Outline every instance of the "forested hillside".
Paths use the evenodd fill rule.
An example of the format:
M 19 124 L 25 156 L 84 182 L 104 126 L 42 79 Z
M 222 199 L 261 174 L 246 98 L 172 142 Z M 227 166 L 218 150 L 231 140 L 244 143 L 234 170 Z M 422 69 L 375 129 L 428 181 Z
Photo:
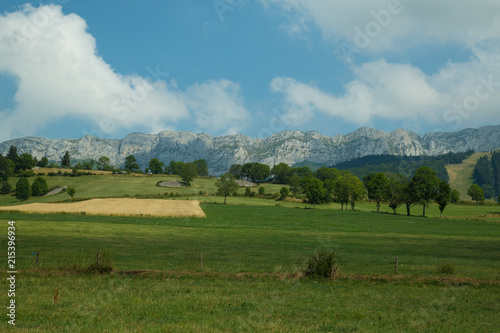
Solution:
M 417 169 L 422 166 L 428 166 L 437 172 L 438 178 L 445 181 L 449 182 L 449 177 L 445 166 L 451 164 L 459 164 L 472 155 L 475 151 L 469 150 L 469 151 L 457 153 L 449 153 L 444 155 L 434 156 L 422 156 L 418 157 L 412 156 L 376 155 L 367 156 L 338 164 L 334 166 L 340 170 L 348 170 L 362 178 L 371 173 L 388 172 L 401 174 L 408 178 L 412 176 Z
M 500 195 L 500 151 L 498 151 L 482 157 L 478 160 L 473 173 L 474 182 L 483 188 L 484 192 L 485 198 L 489 199 Z

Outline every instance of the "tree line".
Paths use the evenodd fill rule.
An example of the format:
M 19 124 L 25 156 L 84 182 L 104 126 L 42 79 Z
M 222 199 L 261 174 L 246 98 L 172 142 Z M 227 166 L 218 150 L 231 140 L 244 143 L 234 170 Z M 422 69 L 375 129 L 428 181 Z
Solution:
M 223 177 L 221 182 L 225 182 L 229 179 L 245 179 L 258 182 L 269 181 L 279 184 L 289 185 L 289 191 L 295 196 L 304 195 L 308 202 L 312 204 L 318 204 L 334 202 L 340 203 L 342 209 L 349 207 L 354 211 L 356 203 L 367 198 L 376 203 L 378 212 L 382 203 L 387 203 L 395 214 L 399 207 L 404 206 L 406 210 L 407 215 L 411 215 L 411 208 L 417 205 L 423 205 L 422 215 L 425 216 L 425 211 L 431 202 L 436 202 L 442 214 L 449 202 L 459 202 L 459 192 L 450 188 L 448 182 L 441 180 L 433 169 L 427 166 L 420 166 L 410 178 L 395 173 L 370 173 L 361 179 L 351 172 L 335 168 L 321 167 L 315 173 L 307 167 L 291 167 L 283 162 L 272 167 L 254 162 L 241 165 L 236 164 L 231 166 L 228 173 Z M 281 195 L 288 195 L 288 192 Z
M 500 196 L 500 152 L 491 152 L 490 156 L 486 155 L 478 159 L 473 172 L 474 183 L 478 185 L 483 191 L 486 199 L 495 198 L 500 199 L 498 196 Z
M 468 151 L 455 153 L 448 153 L 443 155 L 433 156 L 406 156 L 384 155 L 370 155 L 344 162 L 335 165 L 336 168 L 342 170 L 348 170 L 357 175 L 358 177 L 363 178 L 371 173 L 377 173 L 394 172 L 394 170 L 408 178 L 411 177 L 420 166 L 429 166 L 436 172 L 438 178 L 445 181 L 449 181 L 446 165 L 453 164 L 460 164 L 474 153 L 473 149 Z

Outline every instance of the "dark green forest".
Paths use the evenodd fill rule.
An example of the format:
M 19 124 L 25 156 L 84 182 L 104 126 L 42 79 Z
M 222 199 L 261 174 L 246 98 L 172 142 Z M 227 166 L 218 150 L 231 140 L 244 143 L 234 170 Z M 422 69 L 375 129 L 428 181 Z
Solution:
M 436 156 L 406 156 L 384 155 L 372 155 L 354 159 L 346 162 L 339 163 L 334 167 L 340 170 L 349 170 L 360 178 L 363 178 L 371 173 L 393 173 L 400 174 L 408 178 L 412 176 L 419 167 L 427 166 L 436 171 L 438 178 L 447 182 L 450 181 L 445 166 L 448 164 L 459 164 L 472 155 L 474 151 L 470 150 L 465 152 L 452 153 Z
M 500 152 L 492 152 L 490 156 L 484 156 L 479 159 L 475 167 L 473 175 L 474 182 L 483 188 L 484 192 L 485 198 L 489 199 L 500 195 Z

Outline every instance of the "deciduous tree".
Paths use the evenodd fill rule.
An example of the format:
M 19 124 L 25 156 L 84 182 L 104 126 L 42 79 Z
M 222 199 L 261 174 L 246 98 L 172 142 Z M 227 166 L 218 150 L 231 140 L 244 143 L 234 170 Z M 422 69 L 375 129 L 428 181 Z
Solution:
M 159 161 L 157 158 L 152 158 L 149 163 L 148 166 L 148 167 L 153 174 L 159 174 L 163 173 L 163 171 L 164 163 Z
M 438 187 L 437 189 L 437 193 L 435 197 L 436 203 L 438 204 L 440 212 L 440 216 L 442 219 L 443 213 L 443 212 L 450 201 L 451 201 L 452 197 L 452 191 L 448 183 L 444 181 L 439 181 Z
M 185 163 L 181 161 L 171 161 L 167 167 L 166 166 L 166 171 L 168 174 L 179 175 L 180 175 L 182 168 L 183 167 Z
M 322 202 L 325 197 L 325 193 L 326 191 L 323 186 L 323 182 L 315 177 L 308 177 L 302 179 L 301 184 L 302 192 L 307 196 L 308 202 L 313 204 L 313 205 L 322 203 Z
M 33 168 L 36 164 L 36 163 L 31 154 L 26 153 L 22 153 L 17 159 L 15 163 L 16 165 L 16 171 L 19 170 L 29 170 Z
M 240 179 L 243 177 L 242 166 L 243 165 L 238 164 L 234 164 L 230 167 L 229 172 L 229 173 L 233 175 L 236 179 Z
M 409 191 L 415 200 L 417 202 L 423 206 L 423 217 L 425 217 L 425 210 L 428 205 L 435 197 L 437 190 L 439 180 L 436 176 L 436 172 L 429 167 L 424 166 L 417 169 L 409 184 Z
M 243 175 L 248 179 L 254 182 L 260 183 L 268 178 L 270 174 L 270 168 L 268 165 L 255 162 L 251 163 L 246 163 L 242 168 Z
M 208 165 L 206 160 L 204 159 L 198 159 L 193 162 L 197 169 L 198 176 L 208 176 Z
M 288 179 L 291 175 L 290 166 L 284 163 L 281 163 L 276 165 L 271 169 L 271 174 L 274 175 L 274 182 L 278 184 L 287 184 L 288 180 Z
M 110 161 L 109 157 L 102 155 L 104 156 L 99 157 L 98 161 L 97 162 L 97 168 L 100 170 L 104 170 L 109 166 L 110 166 L 111 161 Z
M 3 181 L 0 186 L 0 194 L 10 194 L 12 190 L 12 186 L 10 185 L 8 181 Z
M 236 183 L 235 178 L 231 173 L 226 173 L 216 180 L 215 185 L 217 189 L 217 194 L 221 196 L 224 196 L 224 204 L 226 204 L 226 202 L 227 196 L 232 195 L 236 193 L 239 187 L 240 186 Z M 246 189 L 249 190 L 249 188 Z
M 139 166 L 136 159 L 134 155 L 128 155 L 125 159 L 125 169 L 131 172 L 137 171 L 139 170 Z
M 16 197 L 17 199 L 22 201 L 26 200 L 30 197 L 31 193 L 31 187 L 28 179 L 23 177 L 24 178 L 20 178 L 16 184 Z
M 180 172 L 180 176 L 184 185 L 186 186 L 190 186 L 192 182 L 198 175 L 197 171 L 197 167 L 192 163 L 187 163 L 182 166 L 182 168 Z
M 48 193 L 48 185 L 45 179 L 41 177 L 37 177 L 31 186 L 31 195 L 34 196 L 42 196 Z
M 380 204 L 382 201 L 386 201 L 390 199 L 391 195 L 391 188 L 389 182 L 387 178 L 383 173 L 379 173 L 375 174 L 372 173 L 364 178 L 364 183 L 368 193 L 368 199 L 376 201 L 377 211 L 378 213 L 380 210 Z
M 48 158 L 44 156 L 40 160 L 37 164 L 38 166 L 43 168 L 47 166 L 49 162 Z
M 477 202 L 480 202 L 485 200 L 484 192 L 482 188 L 478 185 L 476 184 L 472 184 L 469 188 L 467 193 L 471 198 L 473 200 Z

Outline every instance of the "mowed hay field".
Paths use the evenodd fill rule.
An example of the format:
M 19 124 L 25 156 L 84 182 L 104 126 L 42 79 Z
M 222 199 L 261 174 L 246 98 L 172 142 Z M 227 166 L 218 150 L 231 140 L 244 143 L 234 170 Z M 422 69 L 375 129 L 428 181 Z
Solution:
M 25 213 L 38 213 L 53 214 L 64 213 L 94 215 L 123 216 L 144 216 L 167 217 L 206 217 L 204 212 L 200 207 L 200 202 L 195 200 L 168 200 L 146 199 L 113 198 L 115 199 L 94 199 L 83 201 L 68 203 L 35 203 L 6 207 L 0 207 L 0 211 L 17 211 Z

